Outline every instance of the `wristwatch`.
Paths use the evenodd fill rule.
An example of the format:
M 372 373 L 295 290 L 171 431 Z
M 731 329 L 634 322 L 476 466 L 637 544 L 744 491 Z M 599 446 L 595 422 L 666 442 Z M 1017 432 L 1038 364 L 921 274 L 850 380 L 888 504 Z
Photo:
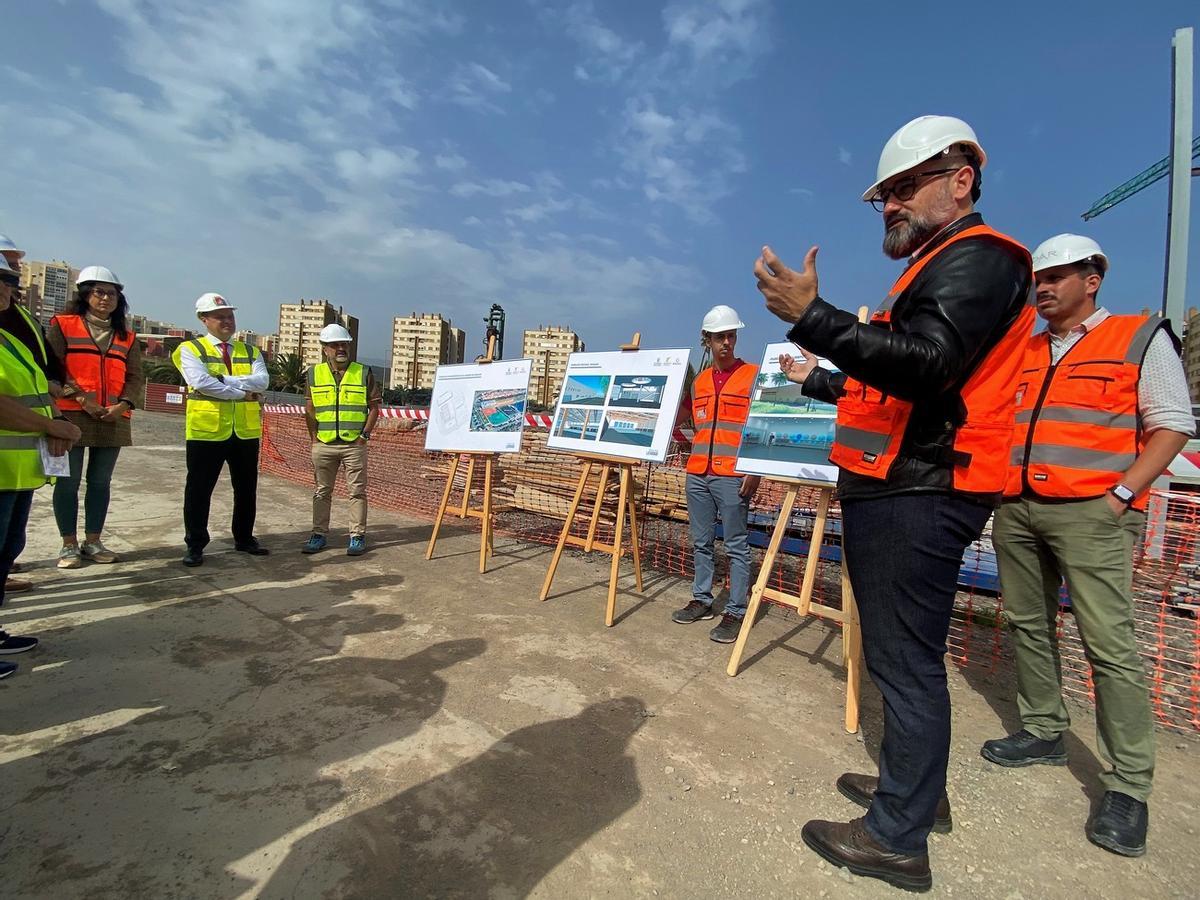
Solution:
M 1136 494 L 1130 489 L 1122 484 L 1117 484 L 1110 488 L 1109 492 L 1127 507 L 1135 500 Z
M 363 440 L 370 441 L 370 433 L 366 431 L 360 432 L 360 436 Z

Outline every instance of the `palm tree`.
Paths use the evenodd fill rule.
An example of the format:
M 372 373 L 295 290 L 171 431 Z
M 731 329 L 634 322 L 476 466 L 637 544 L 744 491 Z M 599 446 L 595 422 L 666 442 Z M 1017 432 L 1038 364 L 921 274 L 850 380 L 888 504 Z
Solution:
M 279 354 L 270 364 L 271 390 L 287 393 L 304 393 L 307 381 L 307 373 L 301 357 L 297 353 Z
M 179 386 L 185 384 L 182 376 L 171 360 L 166 358 L 143 357 L 143 371 L 146 381 L 150 383 L 173 385 Z

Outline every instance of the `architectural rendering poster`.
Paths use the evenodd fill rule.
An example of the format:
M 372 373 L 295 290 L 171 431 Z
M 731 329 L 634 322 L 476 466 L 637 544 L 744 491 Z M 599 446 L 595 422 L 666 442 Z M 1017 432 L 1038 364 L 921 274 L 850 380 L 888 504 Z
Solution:
M 519 451 L 525 420 L 527 394 L 532 365 L 531 359 L 497 360 L 487 364 L 442 365 L 437 368 L 431 401 L 425 450 L 508 453 Z
M 556 449 L 660 462 L 665 459 L 675 422 L 689 359 L 688 349 L 572 353 L 569 359 L 547 446 Z
M 787 353 L 799 360 L 801 356 L 796 346 L 788 341 L 767 346 L 754 389 L 748 419 L 743 431 L 735 469 L 740 473 L 836 482 L 838 469 L 828 459 L 833 443 L 837 407 L 802 396 L 801 385 L 790 382 L 779 367 L 779 355 Z M 827 361 L 822 360 L 823 367 L 832 368 Z

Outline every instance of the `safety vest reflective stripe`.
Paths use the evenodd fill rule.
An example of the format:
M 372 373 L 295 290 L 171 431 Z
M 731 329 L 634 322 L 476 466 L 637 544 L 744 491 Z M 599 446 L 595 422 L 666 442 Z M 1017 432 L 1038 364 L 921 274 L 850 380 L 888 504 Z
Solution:
M 1103 427 L 1123 429 L 1136 429 L 1140 423 L 1137 414 L 1122 414 L 1096 410 L 1057 406 L 1055 407 L 1044 407 L 1038 414 L 1039 421 L 1088 424 Z M 1019 424 L 1030 423 L 1035 412 L 1031 409 L 1024 409 L 1017 413 L 1015 421 Z
M 334 404 L 332 405 L 315 405 L 313 408 L 314 413 L 321 413 L 338 410 L 354 413 L 354 412 L 365 413 L 370 409 L 367 404 Z
M 24 450 L 35 449 L 38 447 L 39 439 L 37 435 L 0 435 L 0 450 Z
M 21 405 L 32 408 L 51 405 L 53 401 L 49 394 L 26 394 L 28 395 L 12 396 L 7 398 Z
M 848 426 L 838 426 L 836 434 L 838 443 L 852 449 L 867 453 L 884 453 L 892 436 L 887 433 L 879 433 Z
M 1125 356 L 1126 361 L 1140 366 L 1143 361 L 1151 340 L 1164 322 L 1156 317 L 1149 317 L 1135 332 Z
M 1046 444 L 1035 444 L 1030 449 L 1028 460 L 1029 464 L 1040 464 L 1101 472 L 1124 472 L 1136 459 L 1137 453 L 1118 453 L 1064 445 Z M 1010 462 L 1014 465 L 1021 465 L 1024 458 L 1024 447 L 1013 447 L 1010 456 Z

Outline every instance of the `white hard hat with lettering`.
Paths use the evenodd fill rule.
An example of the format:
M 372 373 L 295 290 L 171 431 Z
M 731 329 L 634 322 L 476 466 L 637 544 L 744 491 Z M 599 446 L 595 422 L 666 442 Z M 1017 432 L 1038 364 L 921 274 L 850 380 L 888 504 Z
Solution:
M 733 308 L 727 305 L 717 305 L 708 311 L 704 317 L 702 324 L 702 331 L 710 333 L 719 333 L 744 328 L 745 324 Z
M 1098 243 L 1088 237 L 1067 233 L 1055 236 L 1041 243 L 1036 249 L 1033 255 L 1033 269 L 1035 273 L 1052 267 L 1083 262 L 1090 262 L 1098 266 L 1103 274 L 1107 272 L 1108 260 Z
M 123 290 L 123 285 L 112 271 L 106 267 L 100 266 L 86 266 L 80 272 L 76 282 L 78 286 L 90 282 L 100 282 L 112 284 L 119 290 Z
M 930 115 L 916 118 L 898 129 L 886 143 L 879 158 L 876 181 L 862 194 L 862 200 L 869 202 L 885 181 L 943 153 L 947 155 L 957 147 L 970 148 L 981 170 L 986 164 L 987 157 L 971 127 L 965 122 L 955 117 Z
M 25 251 L 18 248 L 12 240 L 6 235 L 0 233 L 0 254 L 7 253 L 15 253 L 18 259 L 25 257 Z
M 329 324 L 324 327 L 320 333 L 319 337 L 320 343 L 348 342 L 352 342 L 352 337 L 348 330 L 341 325 L 337 324 Z
M 233 310 L 237 308 L 228 303 L 228 302 L 222 295 L 210 292 L 204 294 L 197 299 L 195 306 L 197 314 L 203 314 L 221 310 Z

